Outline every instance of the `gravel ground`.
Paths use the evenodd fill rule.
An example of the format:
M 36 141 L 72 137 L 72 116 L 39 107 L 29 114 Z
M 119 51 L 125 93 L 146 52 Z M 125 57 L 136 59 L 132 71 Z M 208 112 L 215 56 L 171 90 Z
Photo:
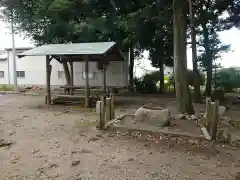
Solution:
M 0 180 L 40 179 L 65 180 L 85 180 L 89 179 L 100 180 L 199 180 L 234 180 L 237 173 L 240 169 L 240 151 L 236 149 L 224 148 L 214 153 L 208 150 L 204 151 L 190 151 L 183 146 L 173 148 L 168 146 L 168 142 L 160 144 L 140 141 L 132 138 L 117 136 L 107 133 L 103 133 L 93 128 L 96 117 L 94 113 L 90 113 L 83 110 L 78 112 L 73 112 L 66 110 L 41 108 L 38 104 L 43 102 L 43 97 L 36 97 L 16 95 L 2 95 L 0 98 L 0 137 L 6 141 L 12 141 L 13 145 L 6 147 L 0 147 Z

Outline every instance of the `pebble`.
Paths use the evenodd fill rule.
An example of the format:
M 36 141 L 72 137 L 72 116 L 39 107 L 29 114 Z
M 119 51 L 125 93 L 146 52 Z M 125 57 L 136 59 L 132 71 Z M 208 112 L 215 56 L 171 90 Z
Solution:
M 86 149 L 82 149 L 77 152 L 84 154 L 88 153 L 92 153 L 92 151 Z
M 48 165 L 48 168 L 54 168 L 58 167 L 58 165 L 53 163 L 52 163 Z
M 20 156 L 14 156 L 11 158 L 11 162 L 14 164 L 15 164 L 20 160 Z
M 128 161 L 133 161 L 135 159 L 133 158 L 129 158 Z
M 34 149 L 33 149 L 31 153 L 34 154 L 38 153 L 39 151 L 40 153 L 40 149 L 38 148 Z
M 191 144 L 194 144 L 195 142 L 195 141 L 190 139 L 187 141 Z
M 15 133 L 16 135 L 16 131 L 11 131 L 7 134 L 10 136 L 14 135 Z
M 30 116 L 28 116 L 23 116 L 20 118 L 26 118 Z
M 107 135 L 109 136 L 107 137 L 114 137 L 116 135 L 112 133 Z
M 0 147 L 7 147 L 12 145 L 12 142 L 8 142 L 3 139 L 0 139 Z
M 72 161 L 71 166 L 76 166 L 80 164 L 80 160 L 74 160 L 76 161 Z
M 100 137 L 90 137 L 88 140 L 88 142 L 92 141 L 96 141 L 100 139 Z

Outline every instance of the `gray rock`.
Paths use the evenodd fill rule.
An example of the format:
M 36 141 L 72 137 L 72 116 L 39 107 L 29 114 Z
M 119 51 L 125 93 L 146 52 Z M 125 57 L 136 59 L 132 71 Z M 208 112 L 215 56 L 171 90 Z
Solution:
M 227 142 L 228 140 L 229 128 L 222 128 L 218 133 L 218 135 L 217 136 L 219 141 L 222 142 Z
M 159 126 L 162 126 L 169 125 L 172 118 L 171 119 L 171 114 L 169 109 L 149 109 L 142 107 L 141 107 L 135 112 L 134 116 L 134 120 L 135 122 L 139 122 L 151 124 Z
M 235 146 L 239 146 L 240 144 L 240 135 L 232 132 L 231 134 L 231 131 L 228 135 L 228 143 Z
M 219 131 L 218 136 L 219 141 L 226 143 L 228 143 L 232 145 L 240 145 L 240 134 L 237 132 L 235 132 L 237 131 L 230 128 L 226 127 L 224 128 L 223 128 Z

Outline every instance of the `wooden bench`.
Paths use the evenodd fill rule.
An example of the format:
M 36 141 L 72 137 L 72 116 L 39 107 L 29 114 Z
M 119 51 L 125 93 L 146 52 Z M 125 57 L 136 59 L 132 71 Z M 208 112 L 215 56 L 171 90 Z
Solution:
M 73 94 L 75 92 L 73 91 L 80 90 L 84 92 L 85 92 L 84 86 L 72 86 L 66 85 L 64 86 L 60 86 L 60 88 L 64 89 L 64 93 L 65 95 L 69 94 Z M 92 87 L 91 86 L 90 91 L 95 92 L 99 92 L 103 91 L 103 89 L 98 87 Z M 109 86 L 107 89 L 108 94 L 109 93 L 111 88 Z
M 69 94 L 73 94 L 74 91 L 78 89 L 82 89 L 85 87 L 79 86 L 72 86 L 67 85 L 63 86 L 60 86 L 60 88 L 64 89 L 64 93 L 65 95 Z
M 68 99 L 72 101 L 81 99 L 85 99 L 85 95 L 69 95 L 55 94 L 51 94 L 51 97 L 60 98 L 64 98 Z M 93 94 L 89 96 L 89 99 L 92 100 L 96 100 L 96 101 L 100 99 L 100 95 L 101 96 L 105 94 Z M 46 105 L 48 101 L 47 100 L 47 94 L 45 94 L 45 103 Z M 106 93 L 105 96 L 107 95 Z M 52 99 L 51 102 L 53 101 Z

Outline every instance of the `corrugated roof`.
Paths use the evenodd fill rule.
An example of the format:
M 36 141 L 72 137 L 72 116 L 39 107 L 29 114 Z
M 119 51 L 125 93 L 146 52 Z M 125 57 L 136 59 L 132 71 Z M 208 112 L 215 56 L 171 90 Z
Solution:
M 29 50 L 35 47 L 16 47 L 15 50 L 18 51 L 24 51 Z M 5 48 L 6 51 L 12 51 L 12 48 Z
M 20 57 L 27 56 L 36 56 L 55 55 L 100 55 L 105 53 L 114 46 L 117 44 L 114 42 L 95 42 L 93 43 L 83 43 L 63 44 L 52 44 L 40 46 L 24 52 L 17 55 Z

